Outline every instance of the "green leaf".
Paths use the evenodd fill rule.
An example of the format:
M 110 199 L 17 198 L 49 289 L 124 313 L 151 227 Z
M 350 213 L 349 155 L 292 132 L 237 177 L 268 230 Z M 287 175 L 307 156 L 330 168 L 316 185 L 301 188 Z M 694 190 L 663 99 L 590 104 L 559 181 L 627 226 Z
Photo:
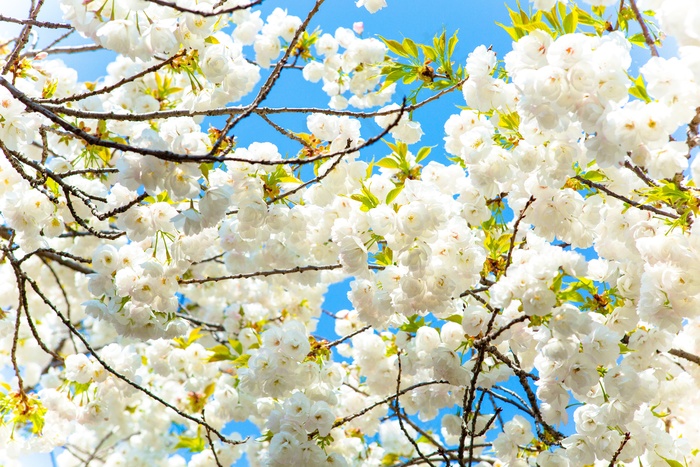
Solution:
M 427 147 L 422 147 L 418 152 L 416 156 L 416 163 L 418 163 L 425 159 L 430 153 L 433 147 L 436 147 L 434 146 L 425 146 Z
M 398 69 L 393 71 L 392 71 L 386 75 L 383 87 L 386 87 L 395 82 L 403 78 L 406 73 L 403 69 Z
M 555 9 L 553 9 L 552 12 L 542 11 L 542 14 L 551 25 L 556 28 L 559 29 L 561 28 L 560 22 L 557 14 L 556 13 Z
M 412 40 L 408 38 L 404 38 L 402 45 L 403 45 L 403 49 L 407 51 L 410 55 L 417 58 L 419 54 L 418 49 L 416 45 Z
M 208 362 L 216 362 L 221 361 L 234 360 L 235 358 L 228 347 L 222 344 L 220 344 L 208 349 L 210 351 L 214 353 L 209 357 Z
M 233 365 L 239 368 L 247 367 L 248 361 L 250 358 L 250 354 L 244 354 L 232 361 Z
M 214 164 L 210 162 L 208 163 L 207 162 L 200 164 L 200 166 L 199 167 L 203 177 L 208 181 L 208 176 L 211 169 L 213 169 L 214 165 Z
M 204 450 L 206 445 L 204 439 L 198 436 L 196 437 L 192 437 L 181 436 L 178 438 L 178 442 L 174 447 L 175 450 L 180 449 L 187 449 L 191 452 L 200 452 Z
M 634 350 L 632 350 L 625 344 L 621 342 L 619 344 L 618 342 L 620 353 L 621 354 L 626 354 L 631 352 Z
M 83 383 L 72 382 L 71 384 L 71 388 L 73 391 L 73 396 L 77 396 L 88 391 L 91 385 L 91 382 Z
M 397 41 L 389 39 L 386 39 L 381 36 L 379 37 L 391 51 L 395 53 L 400 56 L 408 58 L 409 56 L 402 44 Z
M 405 332 L 411 333 L 415 333 L 418 329 L 429 324 L 425 322 L 425 318 L 416 314 L 410 317 L 409 318 L 409 322 L 402 325 L 398 328 Z
M 417 73 L 413 73 L 415 74 L 405 75 L 402 81 L 405 84 L 409 84 L 416 80 L 418 78 L 418 74 Z
M 177 337 L 173 339 L 177 347 L 184 349 L 196 341 L 204 336 L 201 331 L 201 328 L 198 327 L 191 330 L 187 338 Z
M 395 199 L 401 192 L 403 190 L 404 186 L 405 185 L 401 184 L 392 189 L 387 195 L 385 201 L 387 205 L 391 204 Z
M 208 44 L 212 44 L 214 45 L 219 44 L 219 40 L 214 36 L 210 36 L 206 38 L 205 38 L 204 42 Z
M 59 194 L 59 186 L 55 180 L 51 178 L 47 178 L 46 183 L 47 188 L 55 195 L 58 196 Z
M 602 171 L 598 170 L 591 170 L 587 172 L 582 174 L 581 173 L 581 177 L 587 180 L 598 183 L 603 182 L 608 180 L 608 178 Z
M 399 169 L 400 167 L 398 162 L 393 158 L 389 156 L 387 156 L 375 163 L 376 166 L 389 169 Z
M 388 247 L 384 247 L 380 252 L 374 255 L 375 261 L 380 265 L 385 266 L 389 266 L 393 265 L 393 251 Z
M 216 383 L 212 382 L 205 387 L 204 391 L 205 399 L 207 399 L 213 395 L 216 388 Z
M 578 22 L 578 15 L 576 10 L 572 10 L 565 18 L 564 21 L 563 26 L 566 33 L 574 33 L 576 30 Z
M 557 4 L 559 16 L 561 16 L 561 18 L 565 18 L 566 14 L 566 6 L 564 3 L 560 2 L 557 3 Z
M 522 26 L 523 29 L 529 32 L 536 30 L 542 30 L 549 33 L 552 36 L 554 32 L 545 22 L 541 21 L 534 21 Z
M 458 29 L 450 38 L 448 42 L 447 53 L 448 51 L 448 56 L 452 56 L 453 53 L 456 46 L 458 42 L 458 36 L 457 38 Z
M 599 24 L 600 20 L 593 18 L 589 13 L 577 6 L 575 9 L 578 17 L 578 21 L 582 24 L 587 25 L 592 25 Z
M 520 8 L 518 12 L 515 11 L 507 7 L 507 9 L 513 25 L 519 25 L 523 23 L 523 19 L 520 13 L 521 12 Z
M 525 35 L 523 34 L 521 30 L 514 27 L 507 26 L 501 23 L 498 22 L 494 23 L 503 29 L 504 29 L 513 40 L 516 41 Z
M 462 324 L 463 317 L 461 315 L 457 314 L 445 318 L 445 320 L 457 323 L 458 324 Z
M 284 176 L 277 180 L 281 183 L 302 183 L 302 182 L 299 178 L 292 176 Z
M 243 352 L 243 347 L 240 341 L 233 339 L 229 339 L 228 342 L 232 349 L 240 356 Z
M 644 81 L 642 75 L 640 75 L 635 79 L 633 79 L 633 86 L 629 89 L 629 93 L 635 97 L 643 100 L 648 103 L 652 101 L 651 97 L 648 95 Z
M 659 455 L 669 466 L 674 467 L 684 467 L 684 465 L 678 461 L 670 459 L 664 457 Z
M 638 33 L 628 37 L 628 41 L 633 44 L 643 48 L 646 47 L 646 41 L 643 34 L 642 33 Z
M 419 45 L 423 53 L 426 57 L 427 58 L 433 61 L 436 61 L 438 57 L 438 54 L 435 49 L 426 45 L 421 44 Z

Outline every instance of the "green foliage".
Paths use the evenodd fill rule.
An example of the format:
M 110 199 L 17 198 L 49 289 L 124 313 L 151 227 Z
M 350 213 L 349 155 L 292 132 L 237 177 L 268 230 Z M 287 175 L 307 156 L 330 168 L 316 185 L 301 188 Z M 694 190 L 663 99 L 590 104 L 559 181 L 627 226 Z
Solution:
M 384 141 L 392 149 L 392 153 L 374 164 L 378 166 L 389 169 L 394 169 L 398 171 L 394 176 L 394 182 L 397 187 L 403 185 L 407 179 L 415 180 L 420 179 L 420 172 L 423 167 L 417 163 L 429 155 L 432 147 L 424 147 L 419 150 L 415 159 L 415 164 L 409 160 L 408 151 L 408 146 L 404 143 L 399 141 L 392 143 Z
M 174 77 L 169 73 L 159 73 L 157 72 L 153 74 L 156 85 L 155 89 L 150 89 L 149 91 L 150 95 L 158 101 L 160 105 L 160 110 L 166 110 L 172 108 L 176 105 L 169 100 L 171 96 L 181 93 L 184 89 L 174 85 Z M 187 64 L 191 69 L 192 65 Z M 173 66 L 172 70 L 177 70 Z
M 519 130 L 520 126 L 520 115 L 515 111 L 508 113 L 496 111 L 491 116 L 491 122 L 496 126 L 498 131 L 494 135 L 494 142 L 503 148 L 509 150 L 517 146 L 523 137 Z
M 205 336 L 204 335 L 200 327 L 198 327 L 193 329 L 188 333 L 187 337 L 177 337 L 173 339 L 174 343 L 177 348 L 185 349 L 195 342 Z
M 382 250 L 375 254 L 374 256 L 375 264 L 383 266 L 389 266 L 393 265 L 393 252 L 388 246 L 383 246 Z
M 580 32 L 587 34 L 600 36 L 615 29 L 622 31 L 632 43 L 641 46 L 646 46 L 645 37 L 639 33 L 631 34 L 630 23 L 635 23 L 637 20 L 632 9 L 626 5 L 620 9 L 615 19 L 615 27 L 611 22 L 612 18 L 605 18 L 606 6 L 593 6 L 590 12 L 572 4 L 566 4 L 558 2 L 550 11 L 540 10 L 533 13 L 527 13 L 518 4 L 515 11 L 506 5 L 512 24 L 508 25 L 496 23 L 507 32 L 514 42 L 535 30 L 543 30 L 555 38 L 565 34 Z M 644 19 L 647 26 L 653 27 L 653 23 Z
M 206 442 L 204 438 L 198 434 L 198 435 L 193 437 L 189 437 L 182 435 L 178 437 L 178 443 L 174 446 L 173 450 L 182 449 L 186 449 L 193 453 L 197 453 L 203 451 L 206 447 Z
M 400 330 L 409 333 L 416 333 L 421 327 L 429 325 L 431 323 L 426 321 L 424 316 L 416 314 L 408 318 L 408 323 L 405 323 L 399 327 Z
M 366 212 L 378 206 L 380 203 L 379 199 L 361 182 L 361 192 L 356 194 L 351 195 L 352 199 L 360 202 L 363 205 L 359 208 L 363 211 Z
M 405 84 L 419 83 L 418 87 L 413 89 L 407 97 L 407 102 L 415 105 L 419 92 L 423 89 L 434 91 L 439 91 L 459 83 L 465 76 L 461 64 L 455 71 L 453 57 L 454 51 L 458 42 L 457 31 L 448 40 L 445 29 L 441 34 L 435 36 L 431 44 L 417 44 L 409 38 L 405 38 L 400 42 L 379 36 L 386 45 L 398 58 L 389 60 L 380 73 L 385 77 L 381 90 L 399 81 Z
M 646 200 L 646 204 L 650 204 L 654 206 L 666 206 L 679 215 L 678 219 L 668 220 L 671 229 L 679 227 L 687 230 L 690 226 L 691 215 L 696 217 L 700 212 L 700 200 L 688 189 L 671 180 L 660 180 L 656 186 L 649 187 L 638 191 Z
M 9 392 L 0 394 L 0 425 L 10 422 L 13 426 L 13 433 L 16 428 L 28 428 L 31 433 L 35 435 L 41 435 L 45 421 L 45 417 L 47 410 L 35 394 L 27 394 L 23 391 L 10 392 L 10 386 L 5 383 L 0 383 L 3 388 Z
M 632 85 L 629 89 L 629 94 L 648 103 L 652 101 L 652 100 L 648 93 L 642 76 L 640 75 L 636 78 L 629 77 L 632 82 Z
M 526 35 L 530 32 L 536 30 L 542 30 L 553 36 L 555 35 L 555 31 L 543 21 L 543 17 L 547 17 L 544 11 L 541 10 L 532 15 L 528 15 L 518 4 L 516 11 L 506 6 L 513 26 L 507 26 L 501 23 L 496 23 L 508 33 L 515 42 Z M 558 25 L 557 10 L 556 6 L 552 11 L 555 19 L 556 17 Z
M 685 467 L 684 464 L 681 463 L 675 460 L 669 459 L 659 455 L 670 467 Z
M 321 30 L 318 28 L 311 33 L 305 30 L 300 38 L 297 42 L 291 54 L 296 59 L 297 57 L 302 58 L 306 62 L 311 61 L 313 58 L 311 51 L 311 47 L 317 40 L 320 36 Z
M 212 353 L 207 360 L 207 362 L 211 362 L 228 361 L 237 368 L 241 368 L 246 367 L 250 356 L 249 354 L 245 353 L 242 345 L 239 340 L 232 339 L 228 339 L 228 346 L 224 344 L 218 344 L 206 350 Z
M 283 165 L 277 165 L 273 171 L 261 174 L 259 177 L 263 182 L 263 188 L 266 202 L 269 202 L 278 197 L 282 193 L 281 186 L 282 183 L 303 183 L 299 179 L 290 174 Z M 285 202 L 282 200 L 278 200 L 278 202 Z
M 58 83 L 58 79 L 47 79 L 42 90 L 42 98 L 47 99 L 53 97 L 57 89 Z

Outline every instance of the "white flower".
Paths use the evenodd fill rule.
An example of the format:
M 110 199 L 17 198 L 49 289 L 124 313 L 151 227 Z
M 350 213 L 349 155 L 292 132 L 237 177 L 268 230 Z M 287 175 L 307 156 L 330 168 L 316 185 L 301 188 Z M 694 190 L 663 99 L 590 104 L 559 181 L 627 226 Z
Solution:
M 306 431 L 313 432 L 317 429 L 320 436 L 327 436 L 330 432 L 336 417 L 331 410 L 330 406 L 326 403 L 322 401 L 319 401 L 314 403 L 310 410 L 308 418 L 305 424 Z
M 216 44 L 207 47 L 200 61 L 200 67 L 206 78 L 214 83 L 219 83 L 223 81 L 230 69 L 231 57 L 226 46 L 222 44 Z
M 193 235 L 198 233 L 203 229 L 204 220 L 201 214 L 196 209 L 189 208 L 174 216 L 171 220 L 173 224 L 178 230 L 183 232 L 186 235 Z
M 94 373 L 93 368 L 93 364 L 89 358 L 84 354 L 73 354 L 65 358 L 66 377 L 68 380 L 83 384 L 90 382 Z
M 523 417 L 519 415 L 515 415 L 512 420 L 511 420 L 504 425 L 504 432 L 513 442 L 520 445 L 527 444 L 531 441 L 533 437 L 530 423 Z
M 599 406 L 592 404 L 587 404 L 576 409 L 574 413 L 574 419 L 578 433 L 589 436 L 595 436 L 605 430 L 606 430 L 606 425 L 602 417 L 603 415 Z
M 364 6 L 370 13 L 374 13 L 383 8 L 387 6 L 386 0 L 358 0 L 356 3 L 357 7 L 361 7 Z
M 466 65 L 466 69 L 470 79 L 479 79 L 490 75 L 494 70 L 497 61 L 495 52 L 487 49 L 485 45 L 481 45 L 468 55 Z
M 107 22 L 97 30 L 96 36 L 100 42 L 102 46 L 111 50 L 127 55 L 131 54 L 139 42 L 139 35 L 135 24 L 133 21 L 125 19 L 114 19 Z

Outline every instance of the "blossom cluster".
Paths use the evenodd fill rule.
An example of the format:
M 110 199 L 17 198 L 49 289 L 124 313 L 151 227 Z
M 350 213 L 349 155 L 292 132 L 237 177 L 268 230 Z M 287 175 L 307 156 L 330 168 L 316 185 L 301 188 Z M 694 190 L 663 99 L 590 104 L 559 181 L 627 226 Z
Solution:
M 182 466 L 231 465 L 244 455 L 250 465 L 364 466 L 430 464 L 533 466 L 634 465 L 700 465 L 697 385 L 700 381 L 700 245 L 697 228 L 700 130 L 700 13 L 690 0 L 591 0 L 589 10 L 569 2 L 534 0 L 532 12 L 512 12 L 513 49 L 504 54 L 480 45 L 453 67 L 457 40 L 438 35 L 429 45 L 365 35 L 361 24 L 327 33 L 309 26 L 323 2 L 297 16 L 297 6 L 262 8 L 252 1 L 60 0 L 64 24 L 27 19 L 20 37 L 0 40 L 0 249 L 0 370 L 0 463 L 65 446 L 56 461 L 65 467 L 84 464 Z M 47 26 L 73 30 L 115 55 L 103 78 L 90 84 L 62 61 L 26 48 L 30 28 Z M 445 131 L 441 147 L 419 146 L 431 126 L 414 111 L 456 90 L 464 107 L 450 115 L 431 115 Z M 293 72 L 329 105 L 297 109 L 266 99 Z M 249 119 L 259 119 L 277 134 L 242 145 L 233 137 Z M 350 308 L 333 314 L 323 307 L 330 289 L 346 280 Z M 357 0 L 371 14 L 388 6 L 384 0 Z M 677 40 L 678 53 L 659 48 L 666 35 Z M 248 422 L 256 436 L 241 436 L 240 422 Z M 394 95 L 405 90 L 410 95 L 399 104 Z

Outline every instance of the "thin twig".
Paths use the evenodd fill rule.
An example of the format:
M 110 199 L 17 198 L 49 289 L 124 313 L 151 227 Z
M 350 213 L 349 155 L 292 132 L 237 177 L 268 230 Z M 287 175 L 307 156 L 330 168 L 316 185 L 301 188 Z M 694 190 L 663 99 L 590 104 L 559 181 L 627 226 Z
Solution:
M 647 45 L 648 45 L 653 56 L 658 57 L 659 55 L 654 39 L 652 38 L 649 30 L 637 5 L 636 4 L 636 0 L 629 0 L 630 6 L 641 28 L 643 36 Z
M 592 188 L 594 188 L 605 193 L 638 209 L 656 213 L 656 214 L 674 219 L 679 219 L 678 215 L 673 213 L 669 213 L 651 206 L 642 204 L 632 200 L 624 196 L 618 194 L 601 184 L 590 181 L 578 175 L 573 177 L 572 178 Z
M 700 357 L 680 349 L 671 348 L 673 349 L 668 350 L 668 353 L 677 357 L 679 357 L 694 363 L 700 366 Z

